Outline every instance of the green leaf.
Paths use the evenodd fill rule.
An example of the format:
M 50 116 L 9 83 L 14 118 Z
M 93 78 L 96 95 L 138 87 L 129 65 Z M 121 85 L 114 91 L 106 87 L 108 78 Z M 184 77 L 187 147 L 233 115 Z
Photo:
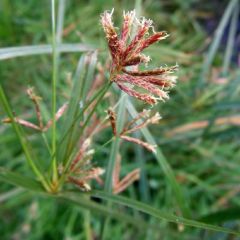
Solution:
M 11 123 L 19 140 L 21 145 L 27 161 L 30 166 L 35 174 L 39 179 L 46 190 L 48 191 L 50 190 L 48 185 L 47 181 L 40 170 L 38 168 L 33 160 L 31 152 L 30 142 L 26 138 L 22 129 L 15 121 L 13 113 L 9 102 L 1 85 L 0 86 L 0 103 L 3 107 L 11 120 Z
M 29 56 L 34 55 L 47 54 L 51 54 L 52 52 L 52 46 L 49 44 L 43 44 L 45 45 L 26 46 L 16 47 L 0 48 L 0 60 L 10 59 L 12 58 Z M 60 44 L 56 47 L 57 51 L 58 52 L 62 53 L 67 52 L 86 52 L 93 51 L 96 49 L 90 45 L 82 44 L 64 43 L 66 44 Z
M 104 192 L 98 191 L 93 191 L 90 193 L 92 197 L 103 199 L 108 201 L 114 203 L 128 207 L 142 212 L 152 216 L 159 219 L 164 220 L 178 224 L 182 224 L 188 226 L 204 229 L 222 232 L 229 233 L 240 236 L 240 232 L 238 232 L 225 228 L 208 224 L 198 221 L 188 219 L 181 217 L 176 216 L 159 210 L 155 208 L 141 202 L 124 197 L 115 195 L 108 194 Z
M 208 54 L 206 55 L 202 70 L 202 72 L 199 79 L 199 85 L 202 86 L 205 82 L 206 84 L 207 74 L 208 74 L 213 61 L 217 51 L 220 45 L 221 40 L 224 33 L 224 29 L 225 29 L 229 21 L 230 17 L 234 10 L 236 6 L 237 3 L 238 5 L 238 0 L 231 0 L 228 5 L 226 9 L 219 25 L 215 32 Z
M 93 213 L 98 213 L 105 216 L 114 218 L 115 219 L 129 223 L 135 226 L 140 229 L 145 230 L 149 227 L 155 228 L 154 227 L 147 224 L 146 223 L 146 222 L 141 219 L 133 217 L 131 215 L 115 210 L 111 207 L 107 206 L 103 206 L 102 204 L 95 203 L 94 201 L 90 200 L 86 197 L 87 194 L 82 193 L 66 192 L 62 192 L 64 193 L 59 193 L 56 197 L 72 202 L 80 206 L 81 208 L 90 210 Z
M 73 87 L 71 92 L 71 96 L 64 124 L 62 127 L 63 131 L 62 136 L 62 138 L 66 138 L 60 143 L 62 145 L 61 146 L 59 154 L 59 160 L 60 162 L 65 161 L 65 163 L 68 159 L 68 156 L 72 149 L 73 142 L 73 137 L 74 133 L 78 132 L 79 128 L 78 125 L 78 121 L 75 121 L 76 117 L 81 109 L 81 106 L 79 105 L 81 101 L 83 85 L 85 79 L 87 67 L 86 62 L 86 56 L 82 55 L 79 60 L 76 72 L 73 81 Z
M 223 67 L 223 75 L 226 76 L 229 70 L 229 67 L 231 62 L 232 56 L 234 49 L 235 36 L 236 36 L 237 29 L 239 22 L 239 10 L 240 4 L 238 3 L 237 3 L 235 8 L 234 11 L 230 25 L 229 35 L 227 43 L 227 47 L 226 48 L 224 60 Z
M 234 207 L 236 208 L 229 208 L 221 211 L 217 211 L 217 212 L 206 215 L 200 218 L 199 217 L 199 221 L 201 221 L 207 223 L 212 223 L 214 224 L 219 223 L 223 223 L 227 221 L 235 220 L 239 220 L 240 218 L 240 208 Z
M 153 155 L 155 156 L 157 161 L 162 169 L 168 180 L 171 185 L 172 188 L 176 197 L 177 202 L 182 212 L 185 216 L 189 216 L 190 212 L 188 208 L 186 199 L 185 199 L 182 191 L 181 188 L 177 182 L 173 171 L 171 167 L 168 163 L 160 148 L 157 146 L 157 153 Z M 154 138 L 150 132 L 147 128 L 142 128 L 141 131 L 148 143 L 155 145 L 158 145 L 157 144 Z M 137 116 L 138 114 L 135 108 L 132 103 L 128 99 L 126 106 L 129 112 L 132 116 L 133 118 Z
M 18 187 L 19 188 L 15 188 L 6 192 L 2 192 L 0 195 L 0 203 L 12 198 L 15 197 L 21 193 L 25 192 L 24 191 L 23 189 Z
M 31 191 L 43 192 L 44 190 L 41 184 L 35 180 L 26 176 L 23 176 L 19 174 L 8 170 L 3 168 L 0 168 L 0 181 L 7 182 L 16 186 L 22 187 Z

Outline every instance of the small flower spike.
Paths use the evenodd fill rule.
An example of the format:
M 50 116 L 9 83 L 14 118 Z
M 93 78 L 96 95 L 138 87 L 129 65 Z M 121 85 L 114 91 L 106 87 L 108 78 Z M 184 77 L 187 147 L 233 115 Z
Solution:
M 122 192 L 134 182 L 140 179 L 140 170 L 139 168 L 135 169 L 129 173 L 122 179 L 120 179 L 121 163 L 121 157 L 119 154 L 117 157 L 115 166 L 113 172 L 113 192 L 114 194 L 118 194 Z
M 131 11 L 123 14 L 123 22 L 120 34 L 118 34 L 112 20 L 113 9 L 111 12 L 105 11 L 101 17 L 101 23 L 104 30 L 112 58 L 112 62 L 110 76 L 110 80 L 116 83 L 120 89 L 129 95 L 151 105 L 155 105 L 159 99 L 163 101 L 169 98 L 167 92 L 167 90 L 173 87 L 176 81 L 176 76 L 170 75 L 177 70 L 178 66 L 166 67 L 162 67 L 151 70 L 138 71 L 138 67 L 141 63 L 146 64 L 150 61 L 150 57 L 142 54 L 142 51 L 151 45 L 168 37 L 168 35 L 165 31 L 159 32 L 154 32 L 151 20 L 148 20 L 144 18 L 138 19 L 135 16 L 135 11 Z M 131 39 L 130 38 L 131 29 L 133 25 L 138 27 L 137 28 L 135 36 Z M 127 67 L 133 67 L 137 70 L 132 71 L 128 70 Z M 137 91 L 134 87 L 144 90 L 144 93 Z M 153 34 L 149 33 L 152 28 Z
M 136 138 L 128 136 L 128 134 L 130 134 L 139 130 L 145 127 L 150 124 L 157 124 L 161 118 L 158 112 L 154 115 L 150 116 L 150 111 L 148 110 L 143 110 L 137 117 L 133 119 L 124 126 L 122 131 L 119 134 L 119 137 L 124 140 L 130 142 L 137 144 L 143 147 L 152 152 L 156 152 L 156 145 L 153 145 Z M 115 112 L 111 109 L 109 109 L 108 112 L 109 119 L 112 127 L 114 137 L 118 135 L 118 134 L 116 130 L 116 125 L 117 117 Z M 141 120 L 139 124 L 138 121 Z
M 47 122 L 45 126 L 44 126 L 40 109 L 40 103 L 41 97 L 37 96 L 34 91 L 34 88 L 28 88 L 26 92 L 33 103 L 35 107 L 35 111 L 37 116 L 38 121 L 38 125 L 25 120 L 21 119 L 17 117 L 14 118 L 14 121 L 19 124 L 25 127 L 30 128 L 37 130 L 41 132 L 45 132 L 51 127 L 53 122 L 51 118 L 48 122 Z M 58 110 L 56 114 L 55 115 L 55 120 L 58 121 L 58 120 L 65 112 L 68 106 L 68 103 L 64 103 Z M 7 118 L 2 120 L 3 123 L 10 123 L 13 121 L 9 118 Z
M 99 167 L 92 167 L 91 163 L 91 159 L 94 153 L 93 149 L 89 149 L 89 148 L 91 144 L 91 140 L 88 138 L 84 141 L 83 141 L 78 152 L 76 154 L 70 166 L 68 173 L 68 181 L 76 185 L 82 189 L 84 191 L 90 191 L 91 189 L 90 185 L 88 182 L 93 179 L 94 179 L 101 184 L 102 180 L 100 179 L 100 175 L 104 174 L 104 169 L 103 169 Z

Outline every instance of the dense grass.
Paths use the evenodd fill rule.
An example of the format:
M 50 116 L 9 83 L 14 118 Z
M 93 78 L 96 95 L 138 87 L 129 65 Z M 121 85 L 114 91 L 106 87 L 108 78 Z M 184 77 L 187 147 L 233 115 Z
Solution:
M 44 177 L 52 179 L 48 150 L 42 137 L 34 131 L 23 128 L 31 144 L 31 148 L 23 141 L 21 146 L 13 128 L 5 124 L 0 124 L 0 193 L 0 239 L 98 239 L 103 236 L 107 239 L 162 239 L 239 239 L 216 226 L 221 226 L 230 231 L 239 232 L 239 166 L 240 162 L 239 139 L 240 111 L 239 86 L 240 74 L 236 59 L 236 35 L 239 22 L 239 2 L 234 0 L 223 2 L 222 13 L 215 17 L 216 4 L 203 1 L 115 1 L 70 1 L 58 0 L 56 6 L 56 36 L 52 35 L 51 12 L 50 1 L 23 0 L 15 1 L 1 0 L 0 5 L 0 82 L 9 100 L 14 115 L 37 122 L 32 104 L 25 92 L 28 86 L 34 86 L 38 95 L 42 96 L 41 107 L 44 121 L 49 120 L 57 108 L 67 101 L 71 104 L 70 111 L 56 123 L 56 131 L 46 133 L 45 137 L 56 148 L 60 147 L 59 152 L 51 158 L 64 162 L 71 144 L 75 145 L 76 137 L 82 132 L 74 122 L 76 115 L 80 121 L 86 120 L 81 114 L 77 116 L 80 99 L 87 104 L 86 96 L 100 68 L 108 63 L 108 53 L 104 35 L 99 23 L 99 16 L 105 10 L 114 7 L 116 23 L 119 27 L 122 11 L 136 8 L 138 13 L 154 20 L 156 30 L 165 30 L 171 34 L 168 40 L 155 45 L 146 51 L 153 59 L 149 66 L 180 64 L 178 84 L 170 94 L 170 100 L 154 107 L 162 116 L 160 123 L 135 135 L 159 146 L 155 156 L 137 145 L 115 141 L 105 145 L 112 136 L 110 126 L 94 137 L 93 145 L 96 151 L 93 163 L 107 169 L 105 191 L 93 191 L 87 194 L 78 189 L 65 189 L 56 196 L 45 193 L 39 183 L 40 177 L 36 178 L 26 163 L 24 149 L 35 159 L 35 163 L 40 172 L 44 170 Z M 118 122 L 118 128 L 122 128 L 125 119 L 135 117 L 137 110 L 148 107 L 123 95 L 113 86 L 110 90 L 111 94 L 102 99 L 96 110 L 97 115 L 101 120 L 106 117 L 105 109 L 118 103 L 118 111 L 122 117 Z M 141 179 L 132 185 L 119 196 L 112 196 L 110 187 L 111 165 L 117 157 L 119 151 L 122 158 L 122 177 L 137 167 L 141 168 Z M 49 53 L 52 45 L 59 44 L 70 44 L 60 55 L 57 48 L 54 56 Z M 53 78 L 57 80 L 56 93 L 56 107 L 52 95 L 51 85 L 53 68 L 52 57 L 55 63 Z M 207 34 L 207 21 L 215 21 L 215 34 Z M 0 111 L 1 120 L 7 116 L 6 105 L 2 99 Z M 9 47 L 29 46 L 29 48 L 21 50 L 21 54 L 26 56 L 17 57 L 18 50 Z M 40 45 L 35 53 L 31 45 L 48 44 L 47 49 Z M 109 76 L 107 70 L 103 75 L 105 84 Z M 22 138 L 22 128 L 14 127 Z M 105 188 L 93 183 L 93 189 L 101 189 Z M 99 48 L 98 55 L 89 52 Z

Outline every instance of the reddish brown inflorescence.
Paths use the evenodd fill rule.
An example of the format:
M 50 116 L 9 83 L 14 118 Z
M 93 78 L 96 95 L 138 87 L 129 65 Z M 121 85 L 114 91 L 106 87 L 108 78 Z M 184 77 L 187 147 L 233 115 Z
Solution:
M 167 90 L 174 86 L 176 80 L 176 76 L 171 75 L 177 68 L 177 66 L 167 67 L 162 67 L 151 70 L 139 71 L 138 66 L 142 63 L 146 64 L 150 61 L 150 57 L 141 53 L 142 51 L 154 43 L 164 39 L 169 35 L 165 32 L 154 32 L 150 34 L 150 29 L 153 29 L 152 25 L 152 21 L 144 18 L 140 19 L 140 20 L 135 17 L 135 11 L 128 12 L 123 14 L 123 22 L 120 35 L 119 36 L 113 24 L 112 19 L 113 10 L 112 12 L 105 11 L 101 17 L 101 23 L 105 32 L 108 45 L 111 54 L 112 60 L 110 79 L 118 85 L 118 87 L 129 95 L 152 105 L 157 103 L 157 100 L 163 100 L 168 99 L 168 95 L 166 91 Z M 134 37 L 130 40 L 130 34 L 133 26 L 135 27 L 136 33 Z M 139 88 L 145 90 L 145 93 L 137 91 L 133 88 L 134 86 Z M 128 67 L 134 68 L 135 70 L 129 70 Z

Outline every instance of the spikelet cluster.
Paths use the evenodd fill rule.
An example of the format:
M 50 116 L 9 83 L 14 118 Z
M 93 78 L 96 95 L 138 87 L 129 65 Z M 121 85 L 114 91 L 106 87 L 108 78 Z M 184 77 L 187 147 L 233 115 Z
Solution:
M 143 54 L 142 51 L 151 45 L 159 41 L 166 39 L 168 35 L 165 31 L 155 32 L 152 25 L 152 20 L 146 19 L 145 18 L 137 19 L 135 15 L 135 11 L 131 11 L 123 14 L 123 21 L 120 33 L 118 33 L 113 23 L 112 19 L 113 9 L 111 12 L 107 11 L 104 12 L 101 17 L 101 24 L 104 30 L 108 44 L 112 59 L 110 79 L 111 81 L 116 83 L 120 89 L 129 95 L 152 105 L 156 104 L 158 100 L 164 100 L 168 99 L 168 95 L 167 91 L 175 85 L 176 77 L 171 74 L 176 70 L 178 66 L 166 67 L 161 67 L 150 70 L 139 71 L 137 67 L 141 64 L 146 64 L 150 61 L 150 57 Z M 133 26 L 136 28 L 136 32 L 134 36 L 130 38 Z M 136 87 L 144 90 L 144 92 L 136 90 Z M 130 72 L 129 67 L 136 69 Z M 152 33 L 149 32 L 152 28 Z

